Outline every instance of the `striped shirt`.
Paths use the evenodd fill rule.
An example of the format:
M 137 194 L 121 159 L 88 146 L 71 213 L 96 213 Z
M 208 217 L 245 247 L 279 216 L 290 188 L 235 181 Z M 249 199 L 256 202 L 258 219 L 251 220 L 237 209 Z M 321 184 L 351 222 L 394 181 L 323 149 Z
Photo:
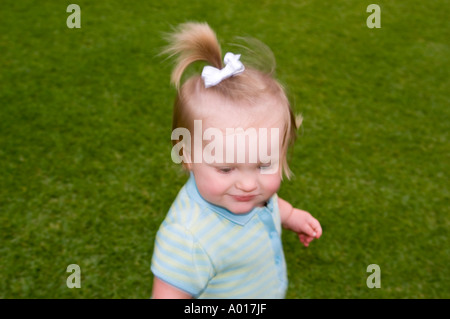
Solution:
M 277 194 L 273 195 L 264 207 L 256 207 L 247 214 L 234 214 L 224 208 L 212 204 L 203 199 L 197 190 L 193 173 L 180 191 L 158 231 L 156 238 L 151 267 L 153 274 L 160 279 L 190 294 L 195 298 L 284 298 L 287 287 L 286 265 L 281 242 L 281 226 Z

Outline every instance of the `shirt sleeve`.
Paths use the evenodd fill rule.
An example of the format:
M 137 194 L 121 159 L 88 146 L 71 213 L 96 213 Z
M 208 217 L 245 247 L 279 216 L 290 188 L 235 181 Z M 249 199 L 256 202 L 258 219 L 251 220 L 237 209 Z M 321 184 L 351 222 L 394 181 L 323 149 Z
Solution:
M 209 257 L 191 232 L 181 225 L 175 224 L 167 224 L 163 223 L 158 232 L 156 238 L 151 267 L 153 274 L 160 279 L 171 285 L 188 293 L 194 297 L 196 297 L 202 292 L 213 275 L 213 266 Z

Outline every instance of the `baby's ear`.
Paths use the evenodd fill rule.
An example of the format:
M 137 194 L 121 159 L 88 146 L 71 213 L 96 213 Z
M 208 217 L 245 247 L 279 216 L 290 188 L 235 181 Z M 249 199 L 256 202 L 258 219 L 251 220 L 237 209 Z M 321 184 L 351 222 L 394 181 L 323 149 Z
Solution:
M 301 114 L 297 114 L 295 117 L 295 121 L 296 127 L 298 130 L 302 124 L 303 120 L 303 118 Z

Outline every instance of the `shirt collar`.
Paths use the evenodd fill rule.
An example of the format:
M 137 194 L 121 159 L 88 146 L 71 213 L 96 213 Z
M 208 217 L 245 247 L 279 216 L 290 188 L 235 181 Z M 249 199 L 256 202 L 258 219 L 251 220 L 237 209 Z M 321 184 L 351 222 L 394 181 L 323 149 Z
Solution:
M 267 209 L 271 212 L 273 207 L 273 196 L 269 199 L 265 207 L 257 207 L 253 208 L 250 212 L 241 214 L 236 214 L 231 212 L 225 208 L 220 206 L 215 205 L 205 200 L 200 194 L 197 187 L 195 180 L 194 174 L 190 171 L 190 177 L 186 184 L 186 188 L 188 196 L 201 205 L 209 208 L 213 211 L 225 218 L 233 222 L 242 226 L 246 224 L 253 216 L 256 213 L 262 210 Z

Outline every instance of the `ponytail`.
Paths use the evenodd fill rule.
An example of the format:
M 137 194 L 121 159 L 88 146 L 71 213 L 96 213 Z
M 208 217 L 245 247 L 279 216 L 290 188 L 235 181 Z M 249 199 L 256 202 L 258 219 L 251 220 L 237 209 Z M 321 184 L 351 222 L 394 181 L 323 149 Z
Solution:
M 222 62 L 221 49 L 214 31 L 205 23 L 184 23 L 174 30 L 176 31 L 167 35 L 167 39 L 169 44 L 162 53 L 167 54 L 171 57 L 177 55 L 176 64 L 171 76 L 171 82 L 179 90 L 181 78 L 183 73 L 190 64 L 197 61 L 204 61 L 218 69 L 222 68 Z

